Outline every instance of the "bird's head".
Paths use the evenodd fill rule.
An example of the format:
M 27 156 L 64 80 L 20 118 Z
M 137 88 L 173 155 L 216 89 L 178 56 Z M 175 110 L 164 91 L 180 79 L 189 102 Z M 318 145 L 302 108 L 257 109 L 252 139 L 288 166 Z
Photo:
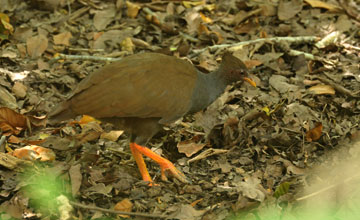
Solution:
M 256 83 L 250 78 L 248 76 L 248 71 L 244 63 L 239 59 L 234 56 L 230 53 L 229 52 L 225 52 L 225 53 L 222 57 L 222 61 L 218 71 L 219 71 L 228 84 L 239 81 L 242 82 L 246 81 L 247 82 L 251 85 L 255 87 L 256 87 Z

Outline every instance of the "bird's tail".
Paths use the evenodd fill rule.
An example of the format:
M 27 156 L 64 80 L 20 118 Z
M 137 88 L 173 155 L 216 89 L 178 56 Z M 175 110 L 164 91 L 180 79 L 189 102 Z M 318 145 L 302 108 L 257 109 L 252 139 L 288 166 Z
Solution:
M 66 101 L 57 105 L 48 115 L 48 123 L 52 125 L 53 124 L 59 123 L 76 117 L 76 115 L 72 110 L 70 107 L 70 103 Z

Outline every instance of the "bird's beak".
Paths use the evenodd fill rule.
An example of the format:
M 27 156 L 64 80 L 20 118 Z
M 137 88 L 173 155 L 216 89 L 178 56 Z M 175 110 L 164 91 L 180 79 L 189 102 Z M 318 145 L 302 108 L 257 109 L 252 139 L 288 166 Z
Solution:
M 250 78 L 246 77 L 242 78 L 245 79 L 243 80 L 247 82 L 254 87 L 256 87 L 256 83 Z

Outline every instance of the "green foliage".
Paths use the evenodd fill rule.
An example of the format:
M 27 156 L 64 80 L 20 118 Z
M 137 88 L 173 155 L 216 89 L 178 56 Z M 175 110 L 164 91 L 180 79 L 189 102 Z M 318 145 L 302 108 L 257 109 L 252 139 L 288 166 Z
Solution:
M 288 193 L 290 187 L 290 183 L 288 182 L 284 182 L 278 186 L 275 191 L 273 196 L 278 199 L 281 196 L 287 193 Z
M 42 168 L 37 170 L 33 169 L 26 172 L 22 179 L 23 183 L 20 185 L 24 185 L 21 189 L 28 198 L 29 196 L 29 206 L 37 210 L 46 215 L 53 214 L 57 212 L 58 205 L 56 199 L 60 194 L 67 195 L 68 181 L 64 181 L 59 175 L 56 171 L 54 172 L 53 168 L 49 169 L 45 168 Z

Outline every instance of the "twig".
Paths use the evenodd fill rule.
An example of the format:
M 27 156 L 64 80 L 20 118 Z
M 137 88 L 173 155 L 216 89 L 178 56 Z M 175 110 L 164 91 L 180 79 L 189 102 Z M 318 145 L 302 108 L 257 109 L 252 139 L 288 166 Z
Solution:
M 247 45 L 259 43 L 264 42 L 273 42 L 277 43 L 285 41 L 287 42 L 294 43 L 311 42 L 319 40 L 319 38 L 315 36 L 301 36 L 297 37 L 279 37 L 267 38 L 263 38 L 247 41 L 231 44 L 225 44 L 215 45 L 203 48 L 204 49 L 193 50 L 192 58 L 198 54 L 203 52 L 209 49 L 212 53 L 214 50 L 220 49 L 238 47 L 246 46 Z
M 101 61 L 107 61 L 112 62 L 121 60 L 122 58 L 103 57 L 98 56 L 80 55 L 72 55 L 62 54 L 58 54 L 58 56 L 50 60 L 50 63 L 52 63 L 58 60 L 84 60 Z
M 178 33 L 183 37 L 185 38 L 183 39 L 186 39 L 192 42 L 197 43 L 200 41 L 200 40 L 196 38 L 191 36 L 188 34 L 181 32 Z
M 211 148 L 212 149 L 207 149 L 207 150 L 201 153 L 197 156 L 189 160 L 188 163 L 189 165 L 192 162 L 199 160 L 215 155 L 225 153 L 226 153 L 230 150 L 217 149 L 213 149 Z
M 317 77 L 318 79 L 324 83 L 329 85 L 331 86 L 337 91 L 341 93 L 349 96 L 354 98 L 358 98 L 358 96 L 354 94 L 354 93 L 340 85 L 341 84 L 336 83 L 329 79 L 322 77 L 318 76 L 320 77 Z
M 355 50 L 360 51 L 360 47 L 354 46 L 350 44 L 346 43 L 342 43 L 344 44 L 340 44 L 346 49 L 351 49 Z
M 134 212 L 116 211 L 117 210 L 106 209 L 94 206 L 83 205 L 83 204 L 71 201 L 70 200 L 70 204 L 77 207 L 85 209 L 94 210 L 108 213 L 124 215 L 134 216 L 138 216 L 152 218 L 159 218 L 164 219 L 168 217 L 164 215 L 162 215 L 153 214 Z
M 340 0 L 339 3 L 341 6 L 349 16 L 353 18 L 358 21 L 360 21 L 359 9 L 353 1 L 345 0 Z
M 295 201 L 301 201 L 318 195 L 324 192 L 334 188 L 340 185 L 341 184 L 347 183 L 355 179 L 360 177 L 360 175 L 356 175 L 351 177 L 350 177 L 346 179 L 340 183 L 331 185 L 320 190 L 316 192 L 314 192 L 308 195 L 295 199 Z
M 288 52 L 289 55 L 291 56 L 295 56 L 304 55 L 305 58 L 309 60 L 319 60 L 320 58 L 308 53 L 296 50 L 290 49 Z
M 81 16 L 85 13 L 90 10 L 90 7 L 84 7 L 82 8 L 81 8 L 76 11 L 69 16 L 67 20 L 68 22 L 74 24 L 74 20 L 79 17 Z
M 336 31 L 332 32 L 325 36 L 319 41 L 315 44 L 316 47 L 321 49 L 333 44 L 337 41 L 338 41 L 339 37 L 340 37 L 341 33 L 340 31 Z
M 5 143 L 6 139 L 6 136 L 1 136 L 0 141 L 0 146 L 1 146 Z
M 91 53 L 98 52 L 103 52 L 104 50 L 105 49 L 100 49 L 84 48 L 68 48 L 69 51 L 76 52 L 87 52 Z
M 285 52 L 291 56 L 296 56 L 303 55 L 306 59 L 311 60 L 316 60 L 326 62 L 325 59 L 322 58 L 314 55 L 312 54 L 297 50 L 291 49 L 289 45 L 286 43 L 279 43 L 279 45 Z

